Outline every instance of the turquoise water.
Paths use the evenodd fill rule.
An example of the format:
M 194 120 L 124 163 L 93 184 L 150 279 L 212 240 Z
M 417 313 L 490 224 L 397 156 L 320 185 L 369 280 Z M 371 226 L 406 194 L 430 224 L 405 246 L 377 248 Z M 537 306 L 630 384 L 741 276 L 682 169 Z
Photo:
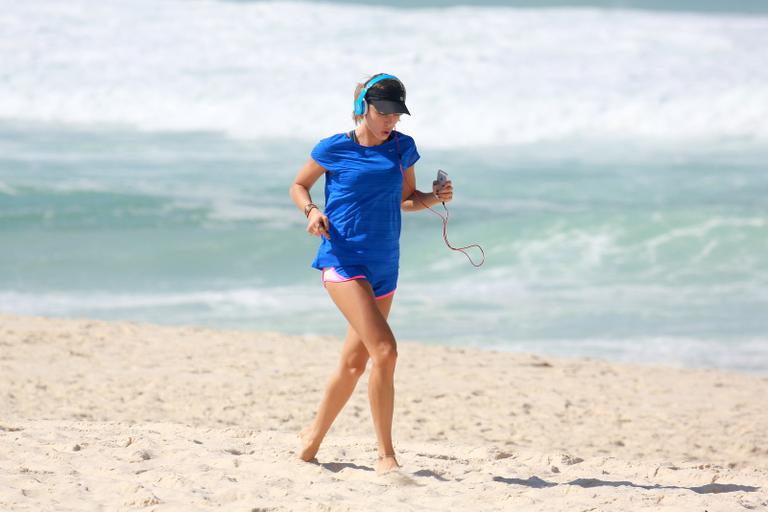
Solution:
M 440 220 L 428 212 L 404 214 L 400 282 L 390 320 L 398 339 L 768 373 L 768 62 L 768 55 L 753 49 L 768 46 L 768 17 L 745 15 L 747 2 L 725 15 L 599 9 L 514 9 L 506 5 L 417 10 L 318 3 L 213 2 L 183 3 L 138 1 L 130 8 L 112 4 L 62 10 L 47 2 L 14 6 L 0 22 L 9 37 L 0 55 L 0 311 L 342 335 L 346 327 L 309 264 L 319 241 L 304 233 L 305 219 L 288 198 L 288 187 L 317 139 L 348 128 L 353 83 L 370 70 L 388 69 L 407 81 L 412 118 L 403 119 L 399 129 L 416 137 L 423 158 L 416 167 L 420 188 L 428 189 L 438 167 L 447 170 L 457 188 L 447 235 L 454 245 L 482 243 L 488 260 L 480 270 L 443 245 Z M 384 28 L 371 14 L 404 14 Z M 379 52 L 380 39 L 359 36 L 377 31 L 387 40 L 388 52 Z M 312 197 L 322 204 L 322 186 L 316 186 Z M 123 22 L 131 25 L 132 33 L 120 35 Z
M 669 154 L 646 161 L 648 154 L 626 155 L 619 161 L 586 162 L 576 152 L 566 159 L 537 159 L 502 149 L 486 150 L 481 153 L 433 151 L 423 156 L 422 167 L 450 170 L 457 187 L 448 237 L 455 244 L 481 242 L 488 262 L 478 270 L 442 244 L 440 220 L 426 212 L 405 214 L 400 285 L 391 320 L 399 337 L 445 343 L 646 360 L 669 358 L 671 362 L 762 370 L 768 311 L 768 218 L 764 199 L 768 193 L 764 154 Z M 308 142 L 248 143 L 210 134 L 148 134 L 139 132 L 79 131 L 5 124 L 2 133 L 0 224 L 4 249 L 0 257 L 0 308 L 21 313 L 134 319 L 165 323 L 191 323 L 303 333 L 341 334 L 343 321 L 323 292 L 317 271 L 308 267 L 318 241 L 304 233 L 304 218 L 291 204 L 286 191 L 310 146 Z M 547 154 L 547 149 L 529 149 L 531 154 Z

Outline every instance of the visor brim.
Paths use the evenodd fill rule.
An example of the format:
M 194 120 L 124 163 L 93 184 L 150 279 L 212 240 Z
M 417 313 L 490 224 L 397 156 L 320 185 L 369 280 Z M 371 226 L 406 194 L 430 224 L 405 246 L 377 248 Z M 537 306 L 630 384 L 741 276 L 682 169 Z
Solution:
M 406 114 L 410 115 L 410 113 L 404 102 L 378 99 L 370 99 L 369 101 L 376 109 L 379 113 L 387 115 L 390 114 Z

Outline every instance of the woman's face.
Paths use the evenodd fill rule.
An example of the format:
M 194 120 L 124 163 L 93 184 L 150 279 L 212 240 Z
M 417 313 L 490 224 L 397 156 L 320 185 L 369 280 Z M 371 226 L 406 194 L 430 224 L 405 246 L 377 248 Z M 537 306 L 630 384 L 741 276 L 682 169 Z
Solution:
M 394 129 L 396 124 L 400 121 L 401 114 L 380 114 L 373 105 L 369 103 L 369 107 L 365 116 L 364 121 L 369 130 L 377 140 L 381 142 L 386 141 Z

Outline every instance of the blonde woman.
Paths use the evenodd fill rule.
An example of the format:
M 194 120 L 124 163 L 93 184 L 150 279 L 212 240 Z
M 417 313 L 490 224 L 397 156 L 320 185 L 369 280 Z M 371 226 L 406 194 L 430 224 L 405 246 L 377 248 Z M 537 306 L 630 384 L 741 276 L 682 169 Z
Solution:
M 419 158 L 414 139 L 394 130 L 402 114 L 410 114 L 405 104 L 405 87 L 395 76 L 379 73 L 356 86 L 354 97 L 354 130 L 323 139 L 313 149 L 311 157 L 298 173 L 290 190 L 290 197 L 308 219 L 307 232 L 322 239 L 312 266 L 322 271 L 322 280 L 329 295 L 349 323 L 339 365 L 332 375 L 313 421 L 299 433 L 302 443 L 300 458 L 306 461 L 314 459 L 327 432 L 352 393 L 370 358 L 372 362 L 368 385 L 368 395 L 378 446 L 377 472 L 381 474 L 399 468 L 392 440 L 392 424 L 394 404 L 394 374 L 397 357 L 397 344 L 387 319 L 392 306 L 398 278 L 401 211 L 416 211 L 453 198 L 451 181 L 439 189 L 435 180 L 431 194 L 416 190 L 414 165 Z M 325 175 L 325 211 L 312 202 L 310 191 L 317 180 Z

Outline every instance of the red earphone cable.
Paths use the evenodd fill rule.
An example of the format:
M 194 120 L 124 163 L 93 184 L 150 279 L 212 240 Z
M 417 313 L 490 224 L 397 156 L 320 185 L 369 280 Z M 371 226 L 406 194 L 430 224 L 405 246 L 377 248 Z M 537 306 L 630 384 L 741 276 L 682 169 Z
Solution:
M 473 266 L 477 268 L 483 265 L 485 261 L 485 256 L 484 251 L 479 244 L 470 244 L 470 245 L 457 248 L 451 245 L 447 237 L 447 227 L 449 216 L 449 210 L 443 201 L 442 204 L 446 212 L 445 216 L 435 210 L 417 197 L 420 203 L 439 217 L 443 223 L 443 235 L 445 243 L 451 250 L 461 252 L 465 255 Z M 472 247 L 476 247 L 482 252 L 482 260 L 478 265 L 474 262 L 469 254 L 464 250 Z M 399 160 L 399 168 L 405 182 L 406 178 L 402 164 L 402 155 L 400 151 L 398 134 L 395 132 L 395 138 Z M 414 192 L 417 190 L 414 182 L 413 187 Z

